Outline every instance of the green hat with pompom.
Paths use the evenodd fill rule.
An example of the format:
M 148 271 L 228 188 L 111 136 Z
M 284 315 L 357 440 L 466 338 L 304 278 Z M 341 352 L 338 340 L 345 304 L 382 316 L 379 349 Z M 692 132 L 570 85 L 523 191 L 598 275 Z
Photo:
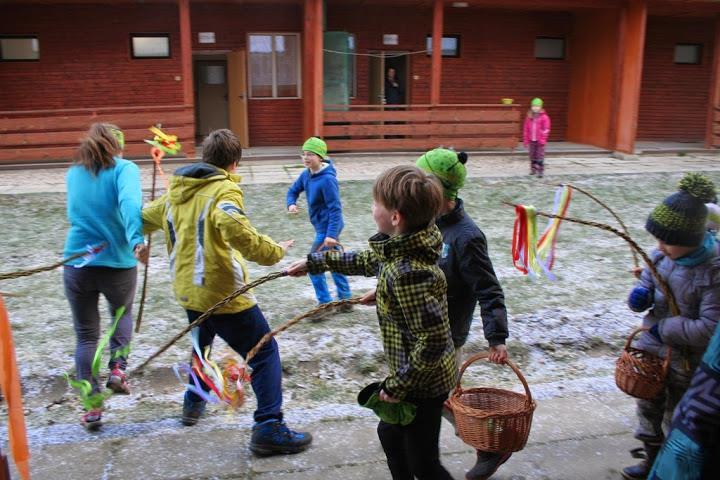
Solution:
M 423 154 L 416 162 L 417 167 L 434 176 L 440 181 L 443 186 L 444 194 L 445 198 L 453 200 L 457 197 L 458 192 L 464 185 L 467 173 L 465 165 L 468 157 L 465 152 L 457 153 L 453 150 L 442 148 L 437 148 Z
M 669 245 L 693 247 L 701 244 L 704 238 L 707 226 L 708 210 L 705 204 L 715 199 L 716 191 L 713 183 L 707 176 L 697 173 L 687 173 L 679 183 L 679 191 L 669 196 L 650 213 L 645 226 L 646 230 L 658 239 Z
M 324 160 L 327 156 L 327 147 L 326 143 L 321 139 L 317 137 L 309 137 L 304 143 L 302 147 L 302 151 L 308 151 L 317 155 Z
M 531 100 L 531 106 L 537 106 L 542 107 L 544 103 L 542 99 L 537 97 Z

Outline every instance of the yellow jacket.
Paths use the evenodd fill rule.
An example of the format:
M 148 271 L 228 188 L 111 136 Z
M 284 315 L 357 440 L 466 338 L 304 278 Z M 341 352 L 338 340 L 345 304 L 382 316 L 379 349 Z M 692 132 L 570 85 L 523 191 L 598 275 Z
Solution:
M 171 178 L 168 192 L 145 207 L 142 212 L 143 224 L 145 234 L 160 229 L 164 231 L 170 262 L 170 270 L 175 295 L 182 308 L 203 312 L 249 282 L 245 259 L 268 266 L 276 263 L 284 257 L 284 249 L 268 236 L 260 234 L 250 223 L 243 210 L 243 193 L 239 186 L 240 177 L 207 163 L 198 163 L 179 168 Z M 216 313 L 236 313 L 252 307 L 256 302 L 253 292 L 247 292 L 220 309 Z

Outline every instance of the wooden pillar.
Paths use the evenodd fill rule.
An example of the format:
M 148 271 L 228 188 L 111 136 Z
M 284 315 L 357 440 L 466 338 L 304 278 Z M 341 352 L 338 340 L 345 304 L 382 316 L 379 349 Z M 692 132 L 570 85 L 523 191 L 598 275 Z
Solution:
M 720 126 L 720 14 L 715 18 L 715 33 L 713 49 L 713 64 L 711 78 L 709 109 L 708 114 L 706 140 L 706 148 L 711 148 L 720 146 L 720 131 L 715 132 L 716 124 Z
M 179 12 L 180 34 L 180 44 L 182 71 L 183 91 L 183 101 L 186 106 L 193 106 L 194 102 L 193 87 L 192 56 L 192 34 L 190 24 L 190 13 L 189 0 L 178 0 Z
M 432 42 L 432 63 L 431 72 L 430 101 L 431 105 L 438 105 L 440 101 L 441 75 L 442 63 L 442 46 L 444 9 L 443 0 L 435 0 L 434 4 L 433 13 Z
M 622 7 L 620 21 L 620 39 L 618 64 L 619 74 L 616 114 L 616 133 L 615 150 L 626 153 L 634 153 L 637 130 L 641 86 L 644 49 L 646 33 L 647 5 L 645 0 L 630 0 Z
M 303 134 L 305 138 L 312 136 L 322 136 L 323 122 L 323 0 L 305 0 L 304 7 L 303 54 L 302 88 L 303 94 Z

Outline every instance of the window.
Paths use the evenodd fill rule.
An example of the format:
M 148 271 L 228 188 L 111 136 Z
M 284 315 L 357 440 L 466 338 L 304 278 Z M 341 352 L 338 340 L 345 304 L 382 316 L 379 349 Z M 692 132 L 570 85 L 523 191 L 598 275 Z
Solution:
M 251 98 L 300 98 L 300 69 L 299 34 L 250 34 L 249 39 L 249 74 L 250 94 Z
M 701 64 L 702 54 L 702 44 L 678 44 L 675 46 L 674 59 L 674 64 Z
M 31 36 L 0 36 L 0 60 L 5 61 L 32 61 L 39 60 L 39 43 L 37 37 Z
M 459 57 L 460 41 L 460 35 L 449 35 L 442 37 L 441 45 L 442 55 L 444 57 Z M 426 49 L 428 53 L 428 56 L 432 55 L 432 36 L 427 34 L 426 39 Z
M 535 41 L 535 58 L 540 59 L 565 59 L 565 38 L 537 37 Z
M 348 78 L 349 82 L 348 90 L 350 98 L 356 98 L 357 94 L 356 69 L 356 39 L 354 34 L 350 34 L 348 37 L 348 52 L 351 54 L 349 60 L 349 74 Z
M 131 34 L 131 50 L 132 58 L 139 59 L 147 59 L 170 58 L 170 38 L 168 34 Z

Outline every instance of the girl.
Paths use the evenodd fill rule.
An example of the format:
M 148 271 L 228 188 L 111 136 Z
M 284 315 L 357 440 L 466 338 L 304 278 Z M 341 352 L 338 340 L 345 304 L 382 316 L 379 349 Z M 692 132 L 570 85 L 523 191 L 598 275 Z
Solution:
M 544 176 L 544 150 L 550 133 L 551 125 L 550 119 L 543 108 L 543 101 L 539 98 L 534 98 L 531 102 L 531 107 L 527 114 L 524 125 L 523 132 L 523 140 L 524 146 L 528 149 L 531 166 L 530 175 L 536 175 L 541 178 Z

